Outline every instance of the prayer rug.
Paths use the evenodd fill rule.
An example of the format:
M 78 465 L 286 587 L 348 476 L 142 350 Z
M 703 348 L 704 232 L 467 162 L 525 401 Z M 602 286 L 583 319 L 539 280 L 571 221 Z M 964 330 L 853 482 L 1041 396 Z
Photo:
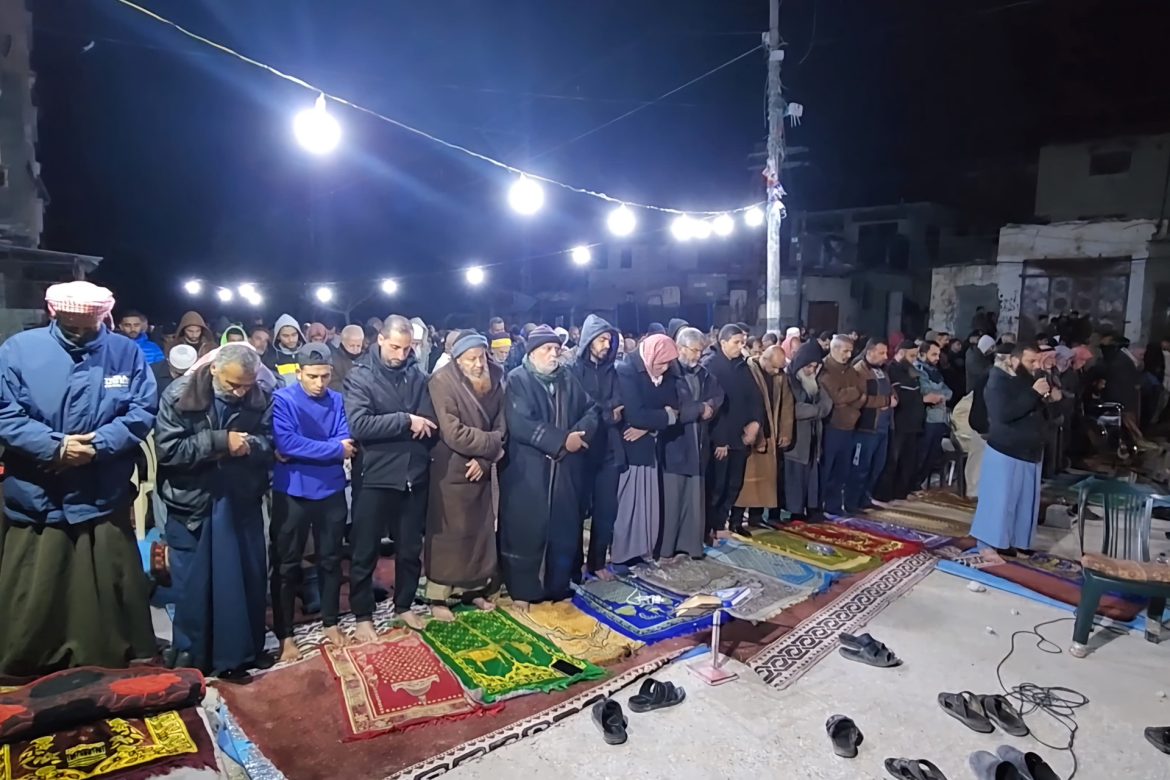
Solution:
M 343 741 L 364 739 L 442 719 L 455 719 L 483 713 L 483 709 L 469 698 L 457 679 L 415 632 L 396 628 L 375 642 L 342 647 L 323 645 L 320 650 L 339 685 L 347 735 Z
M 866 532 L 876 536 L 918 543 L 927 549 L 933 550 L 951 544 L 952 537 L 945 536 L 868 519 L 848 517 L 839 517 L 828 521 L 836 525 Z
M 573 603 L 582 610 L 621 633 L 650 645 L 667 639 L 688 635 L 712 626 L 713 619 L 711 614 L 695 616 L 676 616 L 676 607 L 683 602 L 682 598 L 630 577 L 619 577 L 611 582 L 598 579 L 588 581 L 574 587 Z
M 772 530 L 752 533 L 750 543 L 830 571 L 854 572 L 875 568 L 881 564 L 880 560 L 852 550 L 844 550 L 783 531 Z M 824 547 L 826 551 L 818 551 L 817 546 Z
M 139 779 L 166 774 L 180 768 L 217 770 L 213 743 L 195 707 L 136 718 L 110 718 L 36 737 L 26 735 L 0 746 L 0 780 L 96 780 L 100 778 Z
M 695 643 L 684 637 L 646 648 L 635 658 L 626 659 L 609 668 L 609 678 L 583 682 L 566 690 L 510 699 L 503 710 L 478 717 L 438 721 L 422 729 L 388 734 L 374 739 L 344 742 L 338 738 L 345 730 L 343 712 L 334 705 L 338 685 L 319 651 L 301 663 L 256 674 L 249 686 L 212 682 L 222 699 L 220 741 L 227 754 L 238 756 L 254 780 L 377 780 L 394 777 L 423 780 L 471 762 L 482 755 L 548 729 L 553 724 L 626 687 L 646 675 L 654 673 Z
M 777 579 L 784 583 L 794 587 L 811 589 L 813 594 L 822 593 L 842 574 L 826 571 L 806 562 L 732 539 L 726 539 L 711 547 L 706 548 L 706 554 L 717 562 Z
M 639 580 L 682 596 L 713 593 L 730 588 L 748 588 L 750 593 L 745 600 L 725 610 L 730 616 L 753 622 L 765 621 L 788 607 L 806 600 L 814 594 L 811 589 L 792 586 L 775 579 L 728 566 L 709 559 L 694 560 L 688 557 L 681 557 L 654 564 L 641 564 L 633 568 L 633 573 Z
M 474 608 L 456 609 L 456 621 L 447 623 L 432 619 L 421 634 L 424 640 L 454 672 L 463 684 L 485 703 L 529 693 L 563 689 L 577 682 L 604 677 L 605 671 L 591 663 L 567 654 L 550 641 L 520 624 L 503 609 L 484 611 Z
M 1045 552 L 1037 551 L 1029 555 L 1020 554 L 1010 562 L 1075 583 L 1079 586 L 1083 583 L 1083 570 L 1080 562 L 1052 555 Z
M 815 542 L 831 545 L 839 549 L 853 550 L 885 561 L 917 554 L 923 551 L 922 545 L 917 542 L 880 537 L 855 528 L 849 528 L 831 524 L 811 524 L 798 521 L 785 524 L 785 530 Z
M 962 497 L 950 491 L 928 490 L 914 495 L 911 500 L 943 507 L 949 507 L 967 511 L 973 513 L 976 506 L 976 500 Z
M 975 511 L 973 507 L 963 507 L 934 503 L 913 499 L 892 502 L 889 508 L 895 511 L 903 511 L 929 517 L 935 517 L 950 520 L 969 525 L 973 522 Z
M 781 689 L 787 687 L 838 646 L 841 632 L 856 633 L 876 615 L 919 582 L 934 569 L 935 559 L 926 552 L 914 556 L 898 559 L 867 574 L 824 607 L 800 623 L 796 628 L 749 659 L 747 663 L 769 685 Z
M 965 523 L 957 520 L 898 509 L 872 509 L 867 512 L 868 518 L 891 524 L 939 535 L 957 538 L 967 537 L 970 533 L 970 522 Z
M 522 625 L 550 640 L 568 654 L 600 666 L 634 655 L 645 644 L 619 633 L 579 609 L 569 602 L 553 602 L 532 604 L 529 609 L 523 610 L 515 608 L 510 599 L 502 598 L 497 603 Z
M 127 669 L 109 669 L 98 667 L 79 667 L 50 674 L 0 695 L 0 742 L 8 742 L 18 738 L 31 738 L 60 731 L 113 717 L 134 717 L 196 705 L 205 695 L 204 677 L 195 669 L 171 670 L 140 666 Z

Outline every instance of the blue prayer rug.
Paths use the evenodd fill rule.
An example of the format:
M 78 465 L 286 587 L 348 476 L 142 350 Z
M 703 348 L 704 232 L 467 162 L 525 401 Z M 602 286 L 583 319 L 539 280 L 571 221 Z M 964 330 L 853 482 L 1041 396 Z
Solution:
M 837 579 L 844 576 L 845 572 L 831 572 L 792 558 L 731 539 L 719 541 L 716 546 L 706 548 L 707 556 L 717 562 L 777 579 L 786 584 L 802 589 L 809 589 L 812 595 L 823 592 Z
M 621 577 L 612 581 L 596 579 L 574 586 L 573 603 L 583 611 L 620 633 L 648 644 L 694 633 L 712 627 L 712 613 L 695 616 L 678 616 L 675 609 L 684 601 L 682 597 L 654 587 L 633 578 Z

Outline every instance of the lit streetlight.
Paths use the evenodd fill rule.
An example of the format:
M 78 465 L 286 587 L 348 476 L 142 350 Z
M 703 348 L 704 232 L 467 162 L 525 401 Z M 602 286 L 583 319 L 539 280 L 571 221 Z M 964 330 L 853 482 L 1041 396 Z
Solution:
M 607 225 L 610 232 L 619 237 L 623 237 L 631 235 L 636 227 L 636 218 L 632 210 L 628 208 L 624 203 L 610 212 L 607 218 Z
M 765 215 L 762 209 L 757 206 L 753 206 L 744 212 L 744 222 L 747 227 L 752 228 L 757 228 L 763 225 L 765 220 Z
M 571 251 L 571 258 L 573 263 L 578 266 L 583 266 L 587 265 L 591 262 L 592 256 L 590 248 L 584 245 L 575 246 Z
M 307 151 L 316 155 L 324 155 L 333 152 L 339 144 L 341 136 L 341 126 L 328 111 L 324 94 L 320 94 L 312 108 L 302 110 L 295 116 L 293 124 L 294 135 L 301 146 Z
M 510 187 L 508 195 L 509 204 L 513 210 L 522 215 L 527 216 L 533 215 L 541 209 L 544 203 L 544 192 L 540 183 L 522 174 Z

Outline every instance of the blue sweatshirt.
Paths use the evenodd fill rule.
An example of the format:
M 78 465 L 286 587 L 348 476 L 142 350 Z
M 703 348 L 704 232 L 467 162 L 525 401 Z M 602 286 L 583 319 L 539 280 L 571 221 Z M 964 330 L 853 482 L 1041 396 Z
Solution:
M 273 432 L 275 449 L 289 462 L 275 462 L 273 469 L 273 490 L 296 497 L 315 500 L 324 499 L 345 489 L 344 449 L 340 441 L 351 438 L 341 395 L 328 389 L 324 397 L 311 398 L 298 383 L 277 390 L 273 397 Z

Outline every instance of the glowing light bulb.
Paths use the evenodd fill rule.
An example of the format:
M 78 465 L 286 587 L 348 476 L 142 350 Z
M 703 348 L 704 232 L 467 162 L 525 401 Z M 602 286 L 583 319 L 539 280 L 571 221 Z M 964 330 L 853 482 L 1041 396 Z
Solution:
M 250 283 L 243 283 L 238 286 L 236 291 L 242 298 L 249 299 L 257 295 L 257 292 L 254 284 Z
M 216 291 L 216 295 L 219 301 L 223 303 L 227 303 L 232 301 L 234 296 L 233 291 L 227 288 L 220 288 Z
M 607 219 L 608 230 L 616 236 L 623 237 L 630 235 L 634 230 L 636 226 L 636 218 L 633 212 L 626 205 L 622 204 L 610 212 Z
M 333 152 L 339 144 L 341 137 L 341 126 L 328 111 L 324 94 L 320 94 L 312 108 L 300 111 L 295 117 L 293 123 L 294 135 L 301 146 L 307 151 L 316 155 L 324 155 Z
M 699 240 L 706 240 L 712 235 L 712 226 L 710 222 L 706 220 L 694 220 L 692 227 L 692 233 L 693 237 Z
M 323 304 L 327 304 L 334 300 L 334 291 L 329 286 L 318 286 L 314 293 L 316 300 Z
M 382 281 L 380 287 L 383 294 L 390 295 L 396 294 L 398 290 L 398 283 L 393 279 L 387 278 Z
M 758 207 L 752 207 L 745 211 L 743 217 L 745 225 L 750 228 L 756 228 L 762 226 L 765 220 L 765 215 L 762 209 Z
M 591 249 L 587 246 L 581 245 L 574 247 L 571 251 L 571 257 L 572 261 L 575 265 L 582 266 L 588 265 L 591 261 L 592 257 Z
M 539 182 L 522 174 L 510 187 L 508 195 L 509 204 L 513 210 L 522 215 L 529 216 L 534 214 L 542 208 L 545 196 L 543 188 Z
M 466 281 L 473 286 L 479 286 L 486 280 L 486 274 L 482 268 L 478 266 L 472 266 L 467 268 L 465 274 Z
M 712 228 L 715 234 L 721 237 L 728 237 L 733 233 L 735 223 L 731 216 L 727 214 L 720 214 L 713 219 L 712 224 Z
M 185 282 L 183 286 L 186 293 L 193 296 L 201 294 L 203 289 L 203 285 L 201 281 L 194 279 Z
M 672 222 L 670 228 L 672 234 L 675 239 L 681 242 L 685 242 L 694 237 L 694 220 L 689 216 L 684 214 L 676 217 Z

